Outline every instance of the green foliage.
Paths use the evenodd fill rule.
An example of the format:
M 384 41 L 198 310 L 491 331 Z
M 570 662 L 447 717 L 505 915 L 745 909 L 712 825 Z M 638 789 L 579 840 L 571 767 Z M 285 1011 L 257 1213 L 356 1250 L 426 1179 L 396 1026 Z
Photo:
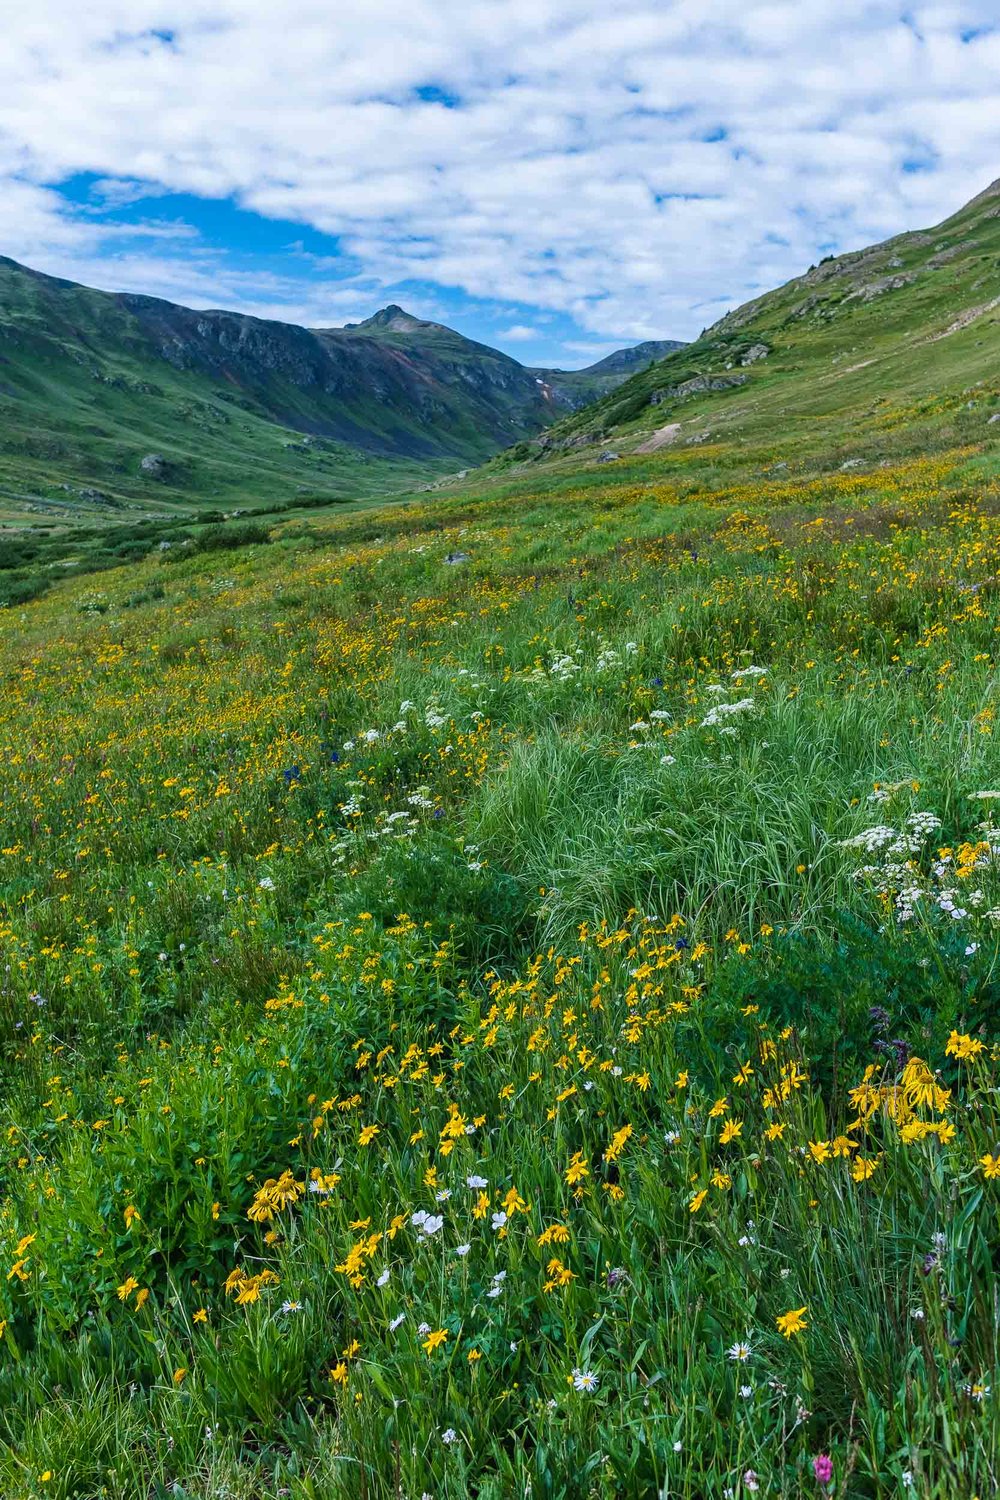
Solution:
M 202 552 L 237 549 L 244 546 L 256 544 L 266 544 L 270 539 L 270 530 L 266 525 L 252 522 L 244 522 L 236 524 L 208 526 L 198 534 L 197 549 Z
M 0 606 L 14 607 L 25 604 L 42 596 L 50 586 L 50 578 L 36 573 L 23 573 L 15 571 L 10 571 L 0 575 Z
M 833 279 L 803 321 L 790 288 L 674 363 L 689 372 L 737 361 L 765 331 L 774 353 L 750 368 L 754 389 L 690 397 L 692 422 L 724 421 L 725 439 L 594 465 L 583 447 L 376 515 L 324 517 L 310 489 L 307 529 L 277 496 L 243 514 L 169 515 L 2 533 L 0 591 L 51 585 L 0 614 L 0 1047 L 0 1491 L 14 1500 L 506 1498 L 818 1495 L 813 1458 L 831 1455 L 834 1495 L 948 1500 L 995 1490 L 1000 1378 L 995 1310 L 1000 1134 L 996 1085 L 1000 992 L 995 461 L 957 387 L 993 355 L 960 331 L 893 364 L 892 340 L 945 316 L 944 299 L 906 288 L 866 303 Z M 885 362 L 828 379 L 846 325 Z M 783 1338 L 778 1318 L 802 1308 L 805 1326 Z M 774 420 L 792 381 L 796 422 Z

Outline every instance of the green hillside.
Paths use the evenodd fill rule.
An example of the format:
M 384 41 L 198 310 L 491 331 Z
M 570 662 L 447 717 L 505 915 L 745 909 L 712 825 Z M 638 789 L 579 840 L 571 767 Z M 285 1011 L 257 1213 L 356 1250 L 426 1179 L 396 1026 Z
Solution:
M 537 444 L 403 503 L 164 518 L 0 537 L 0 685 L 0 1421 L 0 1495 L 22 1500 L 964 1500 L 996 1495 L 1000 1392 L 1000 457 L 996 427 L 995 192 L 938 229 L 823 266 L 740 312 Z
M 694 447 L 725 465 L 788 464 L 790 473 L 828 469 L 863 458 L 868 464 L 951 443 L 983 441 L 1000 393 L 1000 188 L 997 184 L 933 230 L 903 234 L 883 244 L 823 262 L 796 279 L 725 316 L 696 341 L 641 372 L 599 402 L 562 420 L 537 441 L 516 450 L 515 463 L 609 445 L 627 456 L 650 450 L 661 452 L 667 462 L 689 463 Z
M 92 291 L 0 259 L 0 519 L 98 522 L 124 512 L 160 516 L 252 501 L 285 502 L 303 497 L 354 501 L 411 487 L 479 462 L 623 380 L 629 368 L 629 351 L 619 351 L 620 369 L 566 373 L 529 371 L 507 355 L 392 307 L 357 326 L 312 330 L 225 312 L 198 312 L 153 298 Z

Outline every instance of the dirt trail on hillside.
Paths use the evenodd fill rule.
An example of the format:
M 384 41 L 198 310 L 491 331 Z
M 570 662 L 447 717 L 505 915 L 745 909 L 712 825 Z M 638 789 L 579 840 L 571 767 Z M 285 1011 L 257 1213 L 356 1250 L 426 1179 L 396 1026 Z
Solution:
M 675 440 L 681 429 L 681 423 L 672 423 L 664 426 L 656 431 L 643 443 L 634 450 L 637 454 L 651 453 L 669 445 Z

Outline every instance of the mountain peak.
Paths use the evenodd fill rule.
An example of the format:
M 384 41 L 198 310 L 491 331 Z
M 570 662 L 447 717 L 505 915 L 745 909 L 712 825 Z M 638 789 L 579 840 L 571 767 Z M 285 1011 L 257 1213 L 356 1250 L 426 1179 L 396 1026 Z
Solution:
M 966 204 L 960 212 L 962 213 L 971 208 L 977 207 L 986 202 L 1000 196 L 1000 179 L 996 179 Z
M 359 323 L 344 325 L 345 329 L 353 331 L 362 330 L 381 330 L 393 332 L 412 332 L 428 326 L 427 322 L 409 313 L 397 304 L 391 304 Z

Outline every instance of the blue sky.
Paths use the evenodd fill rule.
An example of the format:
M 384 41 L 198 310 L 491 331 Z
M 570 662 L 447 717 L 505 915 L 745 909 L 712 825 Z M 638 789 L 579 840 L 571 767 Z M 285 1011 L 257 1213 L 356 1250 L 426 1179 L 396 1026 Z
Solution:
M 391 300 L 508 350 L 526 362 L 581 365 L 620 345 L 651 337 L 691 338 L 725 311 L 830 254 L 938 221 L 1000 174 L 1000 40 L 994 0 L 945 0 L 908 6 L 861 0 L 371 0 L 112 0 L 50 0 L 7 17 L 0 61 L 0 253 L 86 283 L 320 325 L 357 321 Z

